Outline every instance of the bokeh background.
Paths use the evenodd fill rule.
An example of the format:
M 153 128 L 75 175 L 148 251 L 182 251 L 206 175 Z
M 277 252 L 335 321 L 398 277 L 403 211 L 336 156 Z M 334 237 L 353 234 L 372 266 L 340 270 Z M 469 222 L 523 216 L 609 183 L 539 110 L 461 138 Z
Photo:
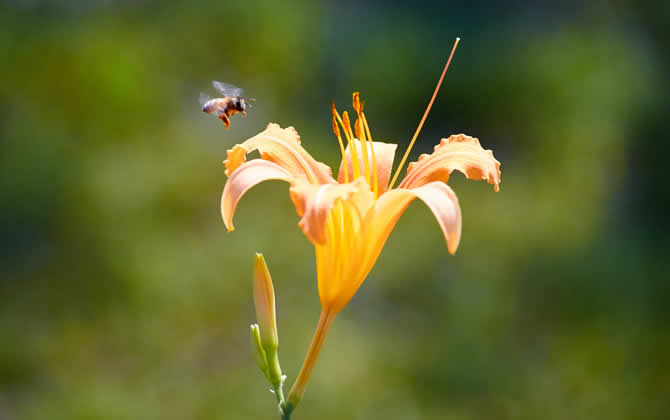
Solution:
M 301 233 L 284 182 L 270 182 L 253 189 L 240 204 L 234 233 L 227 233 L 219 216 L 219 198 L 226 179 L 222 162 L 229 147 L 261 131 L 269 121 L 296 126 L 308 151 L 327 164 L 339 165 L 339 149 L 331 130 L 329 100 L 349 110 L 352 91 L 360 89 L 375 138 L 401 143 L 399 156 L 415 129 L 456 36 L 463 38 L 442 90 L 411 157 L 430 151 L 440 138 L 462 132 L 475 136 L 502 161 L 502 190 L 454 175 L 450 183 L 459 196 L 464 216 L 463 239 L 455 257 L 448 254 L 436 222 L 422 203 L 416 202 L 401 219 L 367 281 L 335 323 L 295 419 L 665 419 L 670 409 L 669 246 L 670 189 L 667 179 L 669 81 L 668 1 L 539 2 L 523 1 L 477 3 L 381 1 L 89 1 L 4 0 L 0 6 L 0 419 L 275 419 L 274 401 L 249 349 L 248 326 L 253 320 L 251 273 L 253 252 L 264 252 L 277 289 L 281 363 L 291 385 L 305 355 L 319 313 L 313 249 Z M 212 78 L 239 85 L 258 101 L 245 120 L 236 115 L 228 132 L 216 118 L 199 112 L 198 94 L 210 91 Z

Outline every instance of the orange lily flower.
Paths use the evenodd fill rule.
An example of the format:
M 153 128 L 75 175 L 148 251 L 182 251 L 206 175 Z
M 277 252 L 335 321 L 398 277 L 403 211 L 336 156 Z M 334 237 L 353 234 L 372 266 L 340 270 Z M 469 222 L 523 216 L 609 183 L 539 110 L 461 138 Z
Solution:
M 308 380 L 328 331 L 335 317 L 350 301 L 373 267 L 388 237 L 399 218 L 416 197 L 426 204 L 435 216 L 445 238 L 448 251 L 453 254 L 459 245 L 462 225 L 460 208 L 456 195 L 446 183 L 454 169 L 462 172 L 468 179 L 485 180 L 498 192 L 500 180 L 500 164 L 489 150 L 483 149 L 476 138 L 461 134 L 442 139 L 431 154 L 421 155 L 417 161 L 409 164 L 405 178 L 394 188 L 389 184 L 396 144 L 373 141 L 358 92 L 353 93 L 353 106 L 358 116 L 352 129 L 347 111 L 340 115 L 332 105 L 333 127 L 343 157 L 336 181 L 328 166 L 317 161 L 302 147 L 299 135 L 293 127 L 283 129 L 271 122 L 263 132 L 228 150 L 225 162 L 227 179 L 221 202 L 222 218 L 229 231 L 234 230 L 233 217 L 238 201 L 253 186 L 265 180 L 284 180 L 290 184 L 290 196 L 300 217 L 299 226 L 315 247 L 318 287 L 322 311 L 315 335 L 306 359 L 288 399 L 289 411 L 296 406 L 303 394 Z M 260 159 L 246 161 L 246 155 L 255 150 L 260 151 Z M 341 137 L 340 126 L 346 138 L 346 149 Z
M 337 313 L 349 302 L 375 263 L 385 242 L 400 216 L 415 198 L 421 199 L 434 214 L 445 237 L 448 251 L 453 254 L 458 246 L 461 234 L 461 212 L 456 195 L 446 183 L 452 170 L 458 170 L 470 179 L 482 179 L 499 188 L 500 176 L 500 164 L 489 150 L 484 150 L 477 139 L 461 134 L 442 139 L 432 154 L 420 156 L 418 160 L 409 165 L 406 176 L 395 189 L 387 190 L 396 145 L 351 138 L 350 143 L 356 147 L 347 147 L 337 180 L 333 179 L 330 168 L 312 158 L 300 143 L 300 137 L 293 127 L 283 129 L 271 122 L 264 131 L 228 151 L 228 158 L 225 162 L 229 178 L 224 189 L 221 203 L 223 220 L 229 231 L 234 230 L 233 217 L 238 201 L 249 189 L 262 181 L 279 179 L 290 183 L 290 195 L 300 218 L 298 225 L 307 237 L 315 245 L 319 294 L 324 311 Z M 258 149 L 262 157 L 245 163 L 245 154 Z M 365 154 L 375 165 L 364 165 Z M 355 180 L 346 183 L 347 178 L 357 172 Z M 358 155 L 356 165 L 352 165 L 352 154 Z
M 446 183 L 452 171 L 458 170 L 468 178 L 487 180 L 498 192 L 500 180 L 500 164 L 489 150 L 484 150 L 477 139 L 461 134 L 442 139 L 430 155 L 425 154 L 409 165 L 406 176 L 395 189 L 387 189 L 397 145 L 373 141 L 361 105 L 357 104 L 359 94 L 354 92 L 354 106 L 359 115 L 355 125 L 358 130 L 356 139 L 347 123 L 347 112 L 341 118 L 333 107 L 334 122 L 342 121 L 348 144 L 340 167 L 337 182 L 332 176 L 330 168 L 314 159 L 302 146 L 297 132 L 292 126 L 284 129 L 272 123 L 262 132 L 228 151 L 228 158 L 225 162 L 228 180 L 224 188 L 221 205 L 223 221 L 230 232 L 234 230 L 233 217 L 238 201 L 250 188 L 263 181 L 280 179 L 290 183 L 290 194 L 300 219 L 298 224 L 306 236 L 314 244 L 317 262 L 318 289 L 322 308 L 322 314 L 318 330 L 324 335 L 312 350 L 317 353 L 334 318 L 352 298 L 374 265 L 388 237 L 400 216 L 415 198 L 422 200 L 434 214 L 444 235 L 448 251 L 455 254 L 461 235 L 461 212 L 456 195 Z M 246 162 L 246 154 L 256 150 L 260 151 L 260 158 Z M 335 132 L 340 138 L 338 126 L 334 125 Z

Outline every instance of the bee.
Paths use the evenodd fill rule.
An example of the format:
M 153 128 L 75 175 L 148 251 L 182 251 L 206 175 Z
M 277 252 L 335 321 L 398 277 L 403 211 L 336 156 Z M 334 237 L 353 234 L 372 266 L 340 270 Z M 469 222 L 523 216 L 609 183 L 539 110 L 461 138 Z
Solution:
M 202 107 L 202 111 L 209 114 L 215 114 L 222 120 L 227 131 L 230 125 L 230 117 L 237 113 L 241 113 L 245 117 L 247 108 L 252 106 L 246 102 L 256 100 L 252 98 L 246 100 L 242 97 L 243 90 L 235 86 L 217 81 L 213 81 L 212 85 L 223 97 L 213 99 L 204 94 L 200 94 L 200 100 Z

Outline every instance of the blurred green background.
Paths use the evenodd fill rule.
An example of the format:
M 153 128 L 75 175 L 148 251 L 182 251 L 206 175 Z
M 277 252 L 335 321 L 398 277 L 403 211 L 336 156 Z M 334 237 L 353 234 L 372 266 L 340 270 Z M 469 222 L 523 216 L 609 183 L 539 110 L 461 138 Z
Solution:
M 464 215 L 463 238 L 457 255 L 449 256 L 436 222 L 425 206 L 415 202 L 401 219 L 365 284 L 335 323 L 295 419 L 665 419 L 670 408 L 669 245 L 670 188 L 667 181 L 670 39 L 668 2 L 601 1 L 589 4 L 518 1 L 469 4 L 434 1 L 418 5 L 401 1 L 245 2 L 5 0 L 0 6 L 0 243 L 0 419 L 275 419 L 274 401 L 249 349 L 248 326 L 253 320 L 251 273 L 253 252 L 263 252 L 273 274 L 278 302 L 281 361 L 291 385 L 304 358 L 319 313 L 313 248 L 296 226 L 298 220 L 283 182 L 270 182 L 253 189 L 239 204 L 235 233 L 226 233 L 219 212 L 226 149 L 261 131 L 270 121 L 297 127 L 306 148 L 318 159 L 336 167 L 340 152 L 331 130 L 329 101 L 350 110 L 351 92 L 360 89 L 375 138 L 400 143 L 397 162 L 416 127 L 456 36 L 463 38 L 441 92 L 411 158 L 428 151 L 443 137 L 462 132 L 475 136 L 502 162 L 502 190 L 455 175 L 450 183 L 459 196 Z M 214 78 L 238 85 L 258 100 L 246 119 L 235 116 L 228 132 L 216 118 L 201 113 L 197 98 Z

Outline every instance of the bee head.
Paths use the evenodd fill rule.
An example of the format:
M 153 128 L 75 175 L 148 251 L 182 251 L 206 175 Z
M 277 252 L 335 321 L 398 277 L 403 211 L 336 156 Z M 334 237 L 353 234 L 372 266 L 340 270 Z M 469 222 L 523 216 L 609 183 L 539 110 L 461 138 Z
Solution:
M 246 104 L 244 99 L 242 98 L 237 98 L 235 102 L 235 104 L 236 108 L 240 111 L 245 111 L 246 109 Z

